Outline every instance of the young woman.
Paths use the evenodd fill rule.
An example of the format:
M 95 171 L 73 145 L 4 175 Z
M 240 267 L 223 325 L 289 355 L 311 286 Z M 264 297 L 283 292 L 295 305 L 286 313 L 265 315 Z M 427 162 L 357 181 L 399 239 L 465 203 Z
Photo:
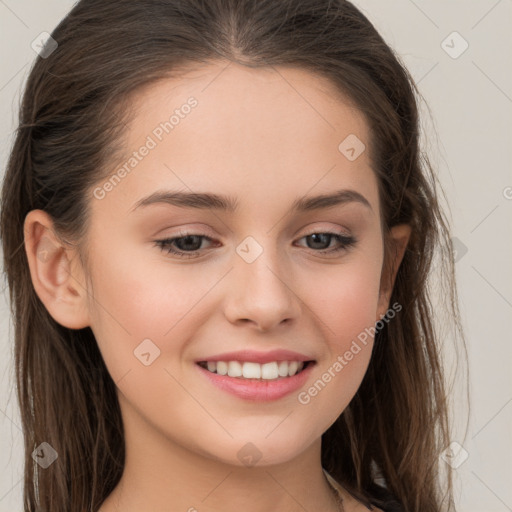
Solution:
M 448 282 L 454 319 L 458 319 L 449 230 L 438 202 L 436 178 L 419 147 L 419 123 L 414 84 L 405 69 L 365 16 L 349 2 L 326 0 L 81 0 L 55 30 L 30 72 L 21 107 L 19 126 L 3 184 L 1 223 L 4 261 L 14 316 L 17 387 L 25 438 L 24 511 L 80 512 L 187 511 L 428 511 L 453 510 L 450 474 L 438 457 L 450 442 L 444 381 L 427 281 L 435 253 L 441 256 L 435 270 Z

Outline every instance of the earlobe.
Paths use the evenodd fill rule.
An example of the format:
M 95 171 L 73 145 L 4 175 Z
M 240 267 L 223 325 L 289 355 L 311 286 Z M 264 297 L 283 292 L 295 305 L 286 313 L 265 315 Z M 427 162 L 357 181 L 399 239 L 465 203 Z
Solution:
M 401 224 L 391 228 L 389 237 L 390 251 L 388 264 L 383 267 L 381 278 L 377 316 L 377 321 L 384 315 L 388 309 L 391 295 L 394 285 L 398 269 L 402 261 L 411 233 L 411 226 L 406 224 Z
M 44 210 L 32 210 L 27 214 L 24 224 L 24 233 L 25 247 L 32 281 L 35 291 L 52 317 L 60 324 L 71 329 L 79 329 L 89 326 L 89 318 L 87 306 L 87 293 L 83 277 L 83 273 L 76 250 L 65 244 L 55 233 L 51 217 Z

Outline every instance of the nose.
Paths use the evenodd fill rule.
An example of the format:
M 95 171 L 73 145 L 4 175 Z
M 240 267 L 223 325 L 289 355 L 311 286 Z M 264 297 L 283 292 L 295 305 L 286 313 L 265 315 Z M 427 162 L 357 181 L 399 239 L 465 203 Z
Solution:
M 251 323 L 260 331 L 268 331 L 278 326 L 282 323 L 289 323 L 298 318 L 301 312 L 301 301 L 294 289 L 290 267 L 280 258 L 276 250 L 272 251 L 267 248 L 252 262 L 247 261 L 235 253 L 234 260 L 234 268 L 230 275 L 225 305 L 225 316 L 233 324 Z M 287 272 L 282 270 L 288 266 Z

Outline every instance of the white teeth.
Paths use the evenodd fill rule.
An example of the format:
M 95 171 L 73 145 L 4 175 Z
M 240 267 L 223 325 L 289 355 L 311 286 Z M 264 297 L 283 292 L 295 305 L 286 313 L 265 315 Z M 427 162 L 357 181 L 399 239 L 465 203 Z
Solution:
M 255 379 L 271 380 L 293 376 L 300 372 L 304 366 L 304 362 L 294 361 L 286 361 L 272 362 L 261 364 L 253 362 L 225 361 L 221 361 L 215 362 L 209 361 L 206 364 L 201 362 L 201 366 L 205 367 L 211 372 L 236 378 Z
M 280 377 L 284 377 L 288 376 L 288 363 L 285 361 L 280 361 L 278 367 L 278 373 Z
M 291 376 L 295 375 L 297 373 L 298 365 L 300 364 L 296 361 L 291 361 L 288 366 L 288 375 Z
M 228 376 L 233 377 L 238 377 L 242 376 L 242 365 L 237 361 L 230 361 L 228 364 Z
M 247 362 L 243 363 L 243 377 L 246 378 L 253 378 L 257 379 L 261 378 L 261 365 L 257 363 L 251 362 Z
M 261 366 L 261 377 L 264 379 L 277 379 L 278 377 L 278 367 L 277 362 L 273 362 L 269 363 L 266 363 L 262 365 Z
M 228 371 L 228 365 L 226 362 L 218 361 L 216 365 L 216 372 L 221 375 L 226 375 Z

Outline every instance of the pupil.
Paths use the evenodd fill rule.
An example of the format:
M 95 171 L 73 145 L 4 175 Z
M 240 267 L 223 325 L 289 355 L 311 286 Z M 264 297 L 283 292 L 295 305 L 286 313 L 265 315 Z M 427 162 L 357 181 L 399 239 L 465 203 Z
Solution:
M 196 250 L 200 248 L 201 242 L 200 237 L 196 235 L 187 235 L 189 236 L 179 238 L 175 242 L 180 250 Z M 194 238 L 196 242 L 196 247 L 192 247 L 188 246 L 187 248 L 187 243 L 190 243 Z M 193 243 L 192 241 L 192 245 L 194 245 Z M 198 241 L 199 243 L 198 245 L 197 243 Z M 185 241 L 185 243 L 182 242 Z
M 309 236 L 309 237 L 313 239 L 313 244 L 317 243 L 317 239 L 322 238 L 324 238 L 324 244 L 326 240 L 327 237 L 327 247 L 329 246 L 330 236 L 332 235 L 325 233 L 316 233 Z M 312 247 L 315 248 L 327 248 L 325 247 Z M 322 245 L 322 242 L 319 243 Z

